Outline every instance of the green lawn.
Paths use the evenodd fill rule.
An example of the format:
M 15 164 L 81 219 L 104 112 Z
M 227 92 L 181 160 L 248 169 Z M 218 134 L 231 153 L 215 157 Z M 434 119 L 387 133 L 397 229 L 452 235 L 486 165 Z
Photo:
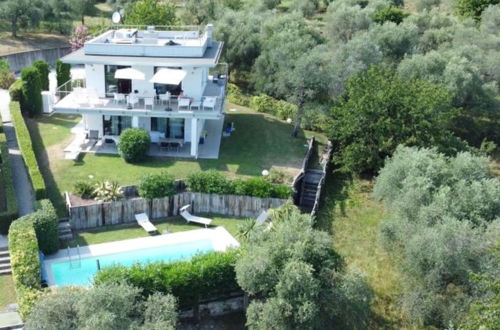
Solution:
M 82 231 L 75 233 L 75 237 L 72 241 L 68 241 L 62 248 L 69 246 L 74 247 L 78 244 L 81 246 L 129 239 L 150 236 L 144 230 L 135 223 L 130 224 L 107 226 L 96 229 Z M 203 228 L 205 227 L 199 224 L 187 223 L 181 217 L 173 217 L 163 220 L 153 221 L 159 232 L 163 234 L 165 230 L 171 233 L 176 232 L 185 231 Z M 210 227 L 222 226 L 236 238 L 238 231 L 238 224 L 242 223 L 245 219 L 236 219 L 224 217 L 207 215 L 202 215 L 214 219 Z
M 95 180 L 113 180 L 122 185 L 137 184 L 141 177 L 147 173 L 166 171 L 176 178 L 184 178 L 190 173 L 201 170 L 214 169 L 223 172 L 229 177 L 244 176 L 259 176 L 264 169 L 276 168 L 288 172 L 290 176 L 296 174 L 301 165 L 306 149 L 306 139 L 313 135 L 312 131 L 301 132 L 298 138 L 291 138 L 292 126 L 271 116 L 258 113 L 239 106 L 229 105 L 228 109 L 236 108 L 236 112 L 228 111 L 225 122 L 234 122 L 236 130 L 231 136 L 223 138 L 219 158 L 214 160 L 200 160 L 165 158 L 151 158 L 139 164 L 127 164 L 118 155 L 103 155 L 87 154 L 79 161 L 64 160 L 63 150 L 71 140 L 70 128 L 79 121 L 79 117 L 63 115 L 55 115 L 28 121 L 34 145 L 51 200 L 55 203 L 61 216 L 65 213 L 64 201 L 61 196 L 64 191 L 71 191 L 76 180 L 88 180 L 90 176 Z M 327 139 L 322 134 L 314 133 L 322 143 Z
M 370 328 L 409 328 L 398 302 L 400 274 L 391 261 L 390 257 L 380 245 L 378 239 L 379 225 L 385 216 L 384 210 L 381 204 L 376 202 L 371 198 L 372 182 L 364 180 L 349 180 L 338 175 L 334 175 L 327 181 L 326 190 L 326 196 L 324 205 L 318 217 L 318 225 L 321 229 L 326 230 L 333 234 L 333 244 L 338 253 L 344 257 L 348 267 L 355 267 L 365 273 L 367 282 L 374 291 L 375 296 L 372 305 L 372 315 Z
M 16 294 L 15 292 L 13 280 L 11 275 L 0 275 L 0 312 L 6 310 L 7 304 L 11 304 L 16 302 Z

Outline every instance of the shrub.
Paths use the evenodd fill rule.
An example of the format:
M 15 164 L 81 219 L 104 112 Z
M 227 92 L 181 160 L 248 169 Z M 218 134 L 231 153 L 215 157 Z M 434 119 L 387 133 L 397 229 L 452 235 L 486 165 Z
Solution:
M 59 248 L 58 226 L 59 220 L 55 209 L 49 199 L 40 200 L 40 208 L 36 212 L 32 214 L 33 218 L 33 223 L 37 238 L 40 250 L 46 254 L 56 253 Z
M 9 87 L 9 93 L 11 100 L 12 101 L 16 101 L 21 102 L 22 98 L 23 82 L 23 81 L 24 80 L 20 79 L 16 81 Z
M 123 192 L 121 187 L 115 182 L 104 181 L 99 183 L 95 184 L 95 189 L 94 191 L 95 195 L 94 199 L 106 202 L 115 201 L 119 200 L 123 198 Z
M 18 217 L 18 205 L 13 183 L 13 179 L 11 166 L 9 153 L 5 135 L 0 133 L 0 153 L 1 157 L 0 172 L 0 184 L 2 184 L 4 188 L 5 197 L 6 201 L 6 209 L 0 212 L 0 233 L 5 235 L 8 233 L 9 227 L 12 221 Z
M 227 97 L 229 101 L 235 104 L 243 106 L 248 106 L 250 105 L 250 101 L 248 97 L 244 96 L 241 90 L 237 85 L 230 83 L 228 83 L 228 95 Z
M 170 293 L 177 297 L 181 308 L 189 307 L 201 300 L 220 297 L 229 293 L 240 290 L 236 280 L 234 266 L 240 254 L 236 249 L 224 252 L 213 252 L 195 256 L 189 261 L 180 261 L 169 263 L 136 264 L 132 267 L 118 266 L 107 267 L 99 272 L 94 279 L 94 284 L 99 286 L 104 284 L 125 282 L 142 289 L 145 296 L 150 295 L 156 292 L 166 294 Z
M 274 106 L 276 110 L 276 116 L 283 120 L 290 118 L 292 119 L 295 117 L 297 110 L 297 106 L 291 103 L 281 100 L 277 100 L 279 101 L 275 101 L 275 105 Z
M 235 180 L 235 193 L 238 195 L 244 195 L 265 198 L 271 197 L 272 193 L 272 184 L 261 177 L 255 177 L 257 178 L 252 178 L 245 180 Z
M 274 169 L 272 169 L 269 171 L 269 175 L 264 178 L 271 183 L 276 184 L 282 184 L 287 182 L 289 178 L 289 175 L 282 171 Z
M 27 317 L 41 289 L 41 268 L 38 250 L 38 245 L 35 231 L 31 215 L 27 215 L 13 222 L 9 231 L 9 248 L 11 261 L 12 273 L 18 301 L 20 313 L 23 318 Z
M 71 67 L 70 65 L 59 60 L 56 60 L 56 71 L 57 83 L 58 87 L 62 85 L 71 79 L 70 71 Z
M 409 16 L 410 15 L 401 9 L 394 6 L 390 6 L 377 10 L 374 14 L 374 21 L 380 24 L 382 24 L 386 22 L 392 22 L 398 24 L 400 24 L 404 19 L 405 18 Z
M 499 4 L 500 2 L 499 0 L 458 0 L 456 4 L 457 11 L 461 16 L 475 18 L 473 19 L 480 20 L 482 12 L 489 6 Z
M 74 184 L 73 188 L 73 192 L 79 196 L 84 199 L 93 199 L 95 196 L 95 184 L 85 181 L 79 181 Z
M 40 113 L 42 109 L 41 82 L 40 75 L 37 69 L 33 67 L 25 67 L 21 73 L 21 78 L 24 82 L 22 87 L 23 107 L 22 111 L 31 116 L 34 116 Z
M 148 152 L 150 147 L 151 142 L 149 134 L 146 130 L 134 128 L 127 128 L 121 133 L 120 137 L 120 141 L 118 147 L 121 157 L 127 162 L 133 163 L 134 162 L 138 162 L 146 158 Z
M 49 66 L 47 62 L 42 60 L 38 60 L 33 63 L 33 67 L 35 67 L 38 71 L 40 75 L 41 88 L 44 92 L 49 90 L 49 73 L 50 71 Z
M 281 184 L 276 184 L 272 185 L 271 197 L 275 198 L 286 199 L 290 197 L 292 193 L 292 190 L 290 186 Z
M 19 147 L 28 170 L 33 187 L 35 192 L 35 196 L 37 200 L 45 198 L 46 190 L 44 179 L 40 171 L 34 151 L 30 135 L 20 110 L 18 102 L 10 102 L 10 109 L 12 120 L 14 124 Z
M 188 186 L 192 192 L 197 192 L 203 193 L 226 194 L 233 193 L 231 183 L 223 174 L 214 170 L 207 170 L 209 171 L 197 172 L 193 173 L 188 176 L 187 181 Z
M 9 63 L 4 59 L 0 59 L 0 88 L 7 89 L 11 86 L 11 84 L 15 82 L 16 79 L 14 74 L 11 72 Z
M 272 114 L 274 115 L 276 112 L 274 107 L 275 101 L 273 98 L 267 95 L 263 94 L 260 94 L 262 95 L 252 97 L 251 101 L 252 109 L 253 107 L 256 111 L 265 113 Z
M 141 197 L 149 199 L 165 197 L 174 195 L 176 193 L 176 189 L 174 180 L 173 176 L 170 175 L 165 172 L 158 174 L 148 174 L 142 178 L 138 188 L 139 194 Z

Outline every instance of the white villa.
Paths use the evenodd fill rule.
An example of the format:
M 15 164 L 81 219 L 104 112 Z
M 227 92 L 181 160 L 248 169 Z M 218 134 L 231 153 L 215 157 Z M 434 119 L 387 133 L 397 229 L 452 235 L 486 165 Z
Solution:
M 83 152 L 116 153 L 120 133 L 129 126 L 149 130 L 152 143 L 150 151 L 151 155 L 161 156 L 214 158 L 218 157 L 224 119 L 224 110 L 227 79 L 227 65 L 218 63 L 224 43 L 212 40 L 213 25 L 209 24 L 205 27 L 142 27 L 121 26 L 112 29 L 85 43 L 84 47 L 62 58 L 63 62 L 84 67 L 82 76 L 73 75 L 72 80 L 58 87 L 53 98 L 51 112 L 56 113 L 79 114 L 83 117 L 81 129 L 85 136 L 85 143 L 73 143 Z

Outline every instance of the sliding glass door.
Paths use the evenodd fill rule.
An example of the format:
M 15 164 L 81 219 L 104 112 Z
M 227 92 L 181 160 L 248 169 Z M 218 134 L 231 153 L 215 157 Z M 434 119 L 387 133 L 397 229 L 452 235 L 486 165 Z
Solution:
M 163 118 L 151 117 L 151 131 L 155 131 L 160 132 L 165 134 L 165 137 L 170 138 L 184 139 L 184 119 L 180 118 Z
M 128 79 L 115 79 L 115 73 L 117 69 L 130 68 L 127 66 L 105 65 L 105 89 L 107 97 L 112 97 L 114 92 L 115 93 L 130 94 L 132 90 L 132 80 Z
M 103 116 L 103 127 L 104 135 L 112 135 L 119 136 L 124 129 L 132 127 L 132 118 L 128 116 Z

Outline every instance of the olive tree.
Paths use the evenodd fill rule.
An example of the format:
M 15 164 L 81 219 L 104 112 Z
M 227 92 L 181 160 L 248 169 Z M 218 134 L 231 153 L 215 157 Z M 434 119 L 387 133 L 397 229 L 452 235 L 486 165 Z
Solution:
M 284 211 L 272 212 L 273 229 L 265 232 L 261 226 L 255 226 L 247 241 L 246 252 L 237 263 L 235 268 L 238 283 L 246 292 L 254 297 L 247 310 L 247 326 L 251 329 L 323 329 L 334 324 L 340 327 L 352 325 L 356 328 L 363 328 L 367 319 L 371 292 L 358 274 L 344 271 L 341 259 L 331 247 L 331 238 L 327 233 L 312 229 L 312 220 L 309 216 L 301 214 L 296 208 L 287 207 Z M 356 306 L 359 308 L 350 308 L 345 306 Z
M 37 0 L 7 0 L 0 3 L 0 17 L 10 23 L 10 29 L 12 37 L 17 37 L 18 28 L 34 27 L 38 25 L 42 17 L 41 3 Z

